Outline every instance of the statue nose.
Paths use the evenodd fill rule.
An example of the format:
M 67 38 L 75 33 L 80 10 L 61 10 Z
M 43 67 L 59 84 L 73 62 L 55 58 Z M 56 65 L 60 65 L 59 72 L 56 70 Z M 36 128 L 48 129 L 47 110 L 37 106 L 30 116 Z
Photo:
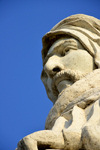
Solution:
M 56 73 L 62 70 L 61 69 L 59 66 L 55 66 L 57 67 L 54 67 L 52 71 Z
M 59 57 L 58 59 L 53 57 L 54 58 L 49 58 L 47 62 L 44 67 L 44 69 L 48 76 L 53 77 L 54 75 L 62 70 L 63 70 L 64 66 L 63 68 L 62 62 L 61 64 Z

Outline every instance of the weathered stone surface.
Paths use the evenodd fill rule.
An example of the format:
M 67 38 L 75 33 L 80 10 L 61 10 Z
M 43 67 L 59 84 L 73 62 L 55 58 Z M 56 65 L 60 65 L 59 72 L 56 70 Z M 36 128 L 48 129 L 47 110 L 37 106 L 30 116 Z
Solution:
M 91 100 L 92 101 L 98 100 L 97 99 L 99 96 L 100 98 L 100 69 L 96 69 L 98 70 L 95 70 L 80 80 L 76 82 L 71 86 L 63 91 L 63 93 L 59 96 L 57 101 L 52 108 L 53 109 L 51 109 L 46 121 L 46 129 L 51 129 L 54 124 L 55 120 L 60 116 L 62 115 L 63 116 L 67 119 L 68 119 L 67 115 L 65 115 L 69 110 L 73 108 L 74 105 L 78 103 L 79 106 L 85 108 L 83 107 L 87 107 L 88 104 L 89 106 L 89 102 Z M 89 101 L 89 97 L 90 98 L 92 99 L 90 99 Z M 87 105 L 85 106 L 83 105 Z
M 43 69 L 42 73 L 41 78 L 44 84 L 49 98 L 54 104 L 48 115 L 45 126 L 46 130 L 36 132 L 29 135 L 23 138 L 18 144 L 17 150 L 50 150 L 48 149 L 57 150 L 100 150 L 100 68 L 100 20 L 93 17 L 81 14 L 77 14 L 79 15 L 74 15 L 64 19 L 60 22 L 49 32 L 44 36 L 42 41 L 43 43 L 42 57 L 43 59 Z

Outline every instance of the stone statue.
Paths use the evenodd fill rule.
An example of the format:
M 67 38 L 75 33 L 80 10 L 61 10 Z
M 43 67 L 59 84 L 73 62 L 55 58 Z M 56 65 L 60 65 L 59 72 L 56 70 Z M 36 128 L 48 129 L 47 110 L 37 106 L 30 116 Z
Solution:
M 100 68 L 100 20 L 93 17 L 81 14 L 77 14 L 64 19 L 52 28 L 51 31 L 46 34 L 43 38 L 43 47 L 42 52 L 43 66 L 43 70 L 41 76 L 41 78 L 44 84 L 49 98 L 54 104 L 48 115 L 45 126 L 45 130 L 36 132 L 29 135 L 23 138 L 18 144 L 17 150 L 39 150 L 52 149 L 75 150 L 100 150 Z

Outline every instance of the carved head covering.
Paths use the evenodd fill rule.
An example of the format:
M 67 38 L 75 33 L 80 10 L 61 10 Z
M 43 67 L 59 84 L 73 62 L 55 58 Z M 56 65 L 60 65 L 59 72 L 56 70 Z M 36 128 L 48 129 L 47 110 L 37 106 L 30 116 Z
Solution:
M 95 18 L 94 17 L 81 14 L 77 14 L 66 18 L 60 22 L 51 29 L 51 31 L 44 35 L 43 39 L 42 40 L 43 45 L 42 54 L 43 61 L 48 51 L 51 46 L 56 40 L 61 38 L 62 37 L 72 37 L 78 40 L 89 53 L 90 54 L 93 56 L 95 64 L 96 64 L 99 69 L 100 67 L 100 20 Z

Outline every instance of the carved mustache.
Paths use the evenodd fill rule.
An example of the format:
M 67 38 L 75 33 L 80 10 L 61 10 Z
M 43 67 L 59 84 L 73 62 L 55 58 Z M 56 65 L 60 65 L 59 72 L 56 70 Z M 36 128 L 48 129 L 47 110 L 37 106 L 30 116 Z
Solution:
M 53 77 L 52 84 L 52 90 L 55 96 L 56 94 L 56 97 L 59 93 L 57 89 L 57 86 L 61 81 L 66 80 L 73 82 L 72 83 L 72 84 L 79 80 L 88 74 L 86 73 L 84 73 L 76 70 L 66 69 L 67 70 L 63 70 L 59 72 Z

